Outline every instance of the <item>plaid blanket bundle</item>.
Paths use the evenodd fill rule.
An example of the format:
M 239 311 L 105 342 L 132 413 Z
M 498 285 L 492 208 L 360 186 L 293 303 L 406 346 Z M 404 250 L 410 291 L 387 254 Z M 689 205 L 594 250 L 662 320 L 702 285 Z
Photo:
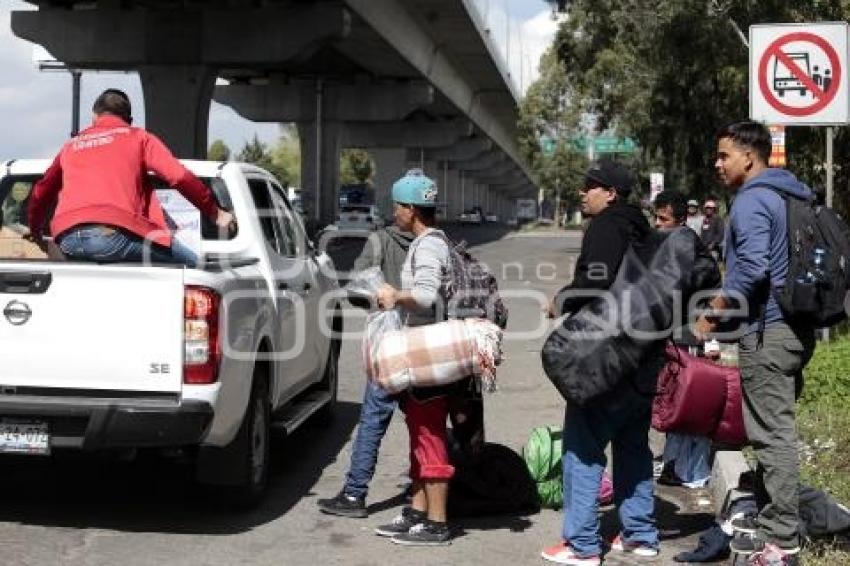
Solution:
M 403 391 L 410 387 L 425 387 L 445 385 L 459 380 L 473 374 L 481 380 L 484 390 L 491 391 L 496 389 L 496 367 L 501 361 L 501 328 L 486 320 L 475 318 L 473 319 L 454 320 L 428 325 L 405 328 L 383 334 L 373 354 L 367 360 L 367 376 L 383 388 L 393 393 Z

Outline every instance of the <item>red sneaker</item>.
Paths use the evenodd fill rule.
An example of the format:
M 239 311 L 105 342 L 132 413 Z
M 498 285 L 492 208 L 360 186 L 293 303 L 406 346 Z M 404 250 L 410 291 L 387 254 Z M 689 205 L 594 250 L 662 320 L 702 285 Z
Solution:
M 601 560 L 598 555 L 587 557 L 581 557 L 576 554 L 570 545 L 565 540 L 559 543 L 545 549 L 541 553 L 541 557 L 548 561 L 560 564 L 580 566 L 597 566 L 601 564 Z

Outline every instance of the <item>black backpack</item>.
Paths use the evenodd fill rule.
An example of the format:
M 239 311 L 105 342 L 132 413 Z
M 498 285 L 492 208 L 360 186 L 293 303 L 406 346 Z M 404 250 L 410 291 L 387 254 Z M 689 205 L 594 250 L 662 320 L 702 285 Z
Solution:
M 475 454 L 464 453 L 453 441 L 449 445 L 451 462 L 455 468 L 455 474 L 451 480 L 447 504 L 449 515 L 453 517 L 484 517 L 491 518 L 495 515 L 526 515 L 536 513 L 540 510 L 535 482 L 531 477 L 524 461 L 519 455 L 507 446 L 493 443 L 484 443 Z
M 812 199 L 801 199 L 780 191 L 774 191 L 783 197 L 787 209 L 788 271 L 784 287 L 775 291 L 775 296 L 784 315 L 793 323 L 808 325 L 820 328 L 832 326 L 847 318 L 845 302 L 850 285 L 850 229 L 844 220 L 832 209 L 816 205 Z

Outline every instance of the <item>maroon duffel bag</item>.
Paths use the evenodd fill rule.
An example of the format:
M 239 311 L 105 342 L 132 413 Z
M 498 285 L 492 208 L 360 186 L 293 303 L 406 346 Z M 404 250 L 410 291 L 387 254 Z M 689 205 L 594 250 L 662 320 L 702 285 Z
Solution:
M 667 361 L 659 376 L 656 396 L 653 403 L 652 427 L 660 431 L 705 436 L 726 444 L 741 445 L 747 442 L 743 424 L 741 391 L 739 369 L 721 366 L 708 359 L 689 354 L 687 350 L 668 344 L 665 353 Z

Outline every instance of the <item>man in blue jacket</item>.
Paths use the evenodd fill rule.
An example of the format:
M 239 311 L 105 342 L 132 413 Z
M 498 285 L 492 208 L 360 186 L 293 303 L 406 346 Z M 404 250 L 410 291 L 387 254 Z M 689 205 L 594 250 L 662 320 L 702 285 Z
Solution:
M 798 489 L 799 473 L 795 421 L 795 400 L 802 386 L 802 371 L 814 350 L 814 332 L 812 328 L 791 326 L 774 298 L 784 284 L 789 269 L 786 205 L 784 197 L 811 198 L 811 190 L 787 171 L 767 167 L 771 148 L 771 137 L 766 127 L 756 122 L 739 122 L 719 131 L 715 167 L 723 183 L 737 193 L 732 206 L 726 237 L 727 273 L 721 292 L 711 303 L 713 312 L 703 316 L 696 323 L 695 335 L 705 337 L 715 331 L 718 320 L 716 312 L 732 307 L 732 298 L 741 298 L 748 311 L 745 330 L 739 341 L 739 352 L 746 430 L 757 460 L 756 491 L 759 507 L 758 518 L 733 521 L 735 531 L 752 535 L 738 537 L 731 543 L 734 553 L 749 555 L 752 564 L 761 556 L 781 557 L 782 563 L 790 563 L 799 551 L 798 512 Z

